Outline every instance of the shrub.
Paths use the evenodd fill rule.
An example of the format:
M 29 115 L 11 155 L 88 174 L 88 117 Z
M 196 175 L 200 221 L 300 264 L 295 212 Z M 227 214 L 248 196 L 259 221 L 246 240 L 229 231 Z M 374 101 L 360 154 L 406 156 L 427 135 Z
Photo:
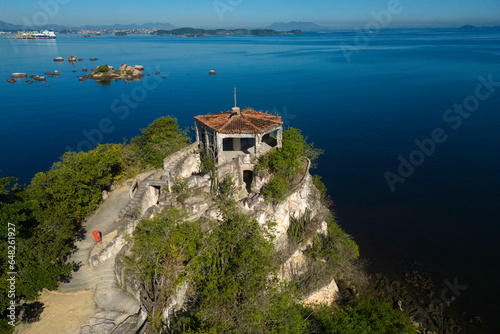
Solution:
M 94 73 L 105 73 L 109 71 L 109 66 L 105 64 L 106 65 L 101 65 L 97 67 L 94 71 Z
M 216 164 L 213 158 L 204 153 L 202 153 L 201 162 L 201 173 L 205 174 L 210 173 L 214 173 L 217 169 Z
M 181 130 L 178 125 L 177 120 L 178 119 L 168 116 L 157 119 L 146 128 L 141 130 L 142 135 L 132 139 L 131 143 L 137 151 L 142 163 L 145 168 L 149 167 L 158 168 L 162 167 L 163 159 L 170 154 L 179 150 L 188 144 L 190 140 L 186 130 Z
M 323 259 L 330 263 L 333 266 L 337 265 L 341 262 L 351 262 L 355 260 L 359 257 L 359 247 L 345 231 L 338 225 L 333 216 L 329 215 L 326 220 L 328 225 L 327 235 L 319 234 L 315 237 L 312 247 L 307 250 L 306 253 L 313 258 Z
M 182 181 L 182 182 L 175 183 L 172 188 L 172 191 L 177 194 L 178 194 L 177 199 L 177 200 L 181 202 L 185 200 L 191 196 L 192 192 L 192 188 L 189 187 L 186 181 Z
M 256 166 L 256 169 L 265 169 L 274 174 L 269 184 L 263 189 L 262 193 L 267 200 L 275 204 L 282 201 L 291 187 L 291 183 L 296 175 L 301 172 L 305 158 L 309 158 L 313 164 L 322 151 L 313 148 L 313 144 L 308 144 L 299 129 L 292 128 L 288 128 L 283 135 L 282 147 L 272 151 L 262 156 Z
M 303 215 L 298 217 L 292 216 L 290 218 L 290 224 L 287 233 L 288 237 L 293 241 L 297 243 L 301 241 L 307 228 L 311 225 L 312 221 L 311 216 L 311 210 L 306 209 Z
M 290 181 L 283 174 L 277 174 L 272 176 L 271 180 L 269 182 L 262 191 L 264 198 L 271 203 L 276 204 L 281 202 L 285 199 L 287 194 L 290 190 Z
M 346 305 L 342 306 L 332 314 L 332 310 L 326 306 L 317 312 L 313 312 L 311 316 L 311 321 L 316 330 L 323 333 L 340 334 L 370 334 L 374 333 L 383 334 L 391 334 L 395 333 L 402 334 L 414 334 L 416 331 L 412 324 L 410 319 L 399 311 L 392 308 L 389 302 L 371 297 L 369 297 L 359 301 L 353 305 Z
M 318 175 L 313 175 L 312 177 L 312 181 L 314 185 L 320 192 L 323 198 L 326 195 L 327 189 L 325 185 L 321 180 L 322 177 Z

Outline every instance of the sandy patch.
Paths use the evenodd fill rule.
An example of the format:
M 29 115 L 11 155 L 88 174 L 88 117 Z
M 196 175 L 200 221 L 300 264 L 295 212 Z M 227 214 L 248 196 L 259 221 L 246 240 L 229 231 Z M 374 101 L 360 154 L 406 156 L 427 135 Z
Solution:
M 17 328 L 16 333 L 31 334 L 39 334 L 43 333 L 50 334 L 55 333 L 73 334 L 78 334 L 82 326 L 87 323 L 89 318 L 93 316 L 99 309 L 94 302 L 93 292 L 89 291 L 84 291 L 72 293 L 62 293 L 55 291 L 44 290 L 41 295 L 39 301 L 44 304 L 44 309 L 40 317 L 40 321 L 35 323 Z

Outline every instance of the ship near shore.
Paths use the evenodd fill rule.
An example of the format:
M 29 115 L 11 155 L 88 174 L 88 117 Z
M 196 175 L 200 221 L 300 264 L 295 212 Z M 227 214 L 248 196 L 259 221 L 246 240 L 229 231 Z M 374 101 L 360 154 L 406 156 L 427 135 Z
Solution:
M 11 37 L 9 38 L 18 39 L 56 39 L 56 35 L 53 30 L 45 30 L 40 32 L 38 31 L 22 31 L 24 32 L 19 31 L 15 37 Z

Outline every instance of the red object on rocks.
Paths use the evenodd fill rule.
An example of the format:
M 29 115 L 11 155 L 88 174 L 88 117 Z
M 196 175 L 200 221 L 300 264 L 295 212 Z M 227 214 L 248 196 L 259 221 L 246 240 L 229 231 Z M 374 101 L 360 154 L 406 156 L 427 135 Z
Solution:
M 101 232 L 97 230 L 95 230 L 94 232 L 93 230 L 93 235 L 96 241 L 96 242 L 100 242 L 101 240 Z

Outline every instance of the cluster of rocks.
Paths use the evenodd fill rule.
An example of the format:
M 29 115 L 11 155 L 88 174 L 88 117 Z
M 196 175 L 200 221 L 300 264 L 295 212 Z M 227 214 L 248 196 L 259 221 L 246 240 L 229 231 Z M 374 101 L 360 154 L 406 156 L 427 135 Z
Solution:
M 26 78 L 29 76 L 25 73 L 11 73 L 11 78 L 7 79 L 7 82 L 11 83 L 15 83 L 17 79 L 21 79 Z M 35 79 L 35 81 L 44 82 L 46 81 L 46 77 L 38 75 L 30 75 L 29 78 L 34 79 L 32 80 L 27 80 L 26 82 L 30 83 L 30 84 L 34 82 Z M 55 70 L 54 72 L 45 72 L 46 75 L 50 77 L 56 76 L 60 75 L 59 71 Z M 49 87 L 49 85 L 46 86 Z
M 69 62 L 74 62 L 72 63 L 79 61 L 84 61 L 84 59 L 80 58 L 78 59 L 74 56 L 70 56 L 68 59 Z M 57 57 L 53 59 L 56 62 L 63 62 L 64 60 L 64 58 L 62 57 Z M 96 61 L 99 59 L 95 58 L 91 58 L 88 60 L 92 61 Z
M 92 79 L 96 81 L 106 82 L 113 81 L 122 80 L 127 81 L 140 80 L 144 76 L 143 72 L 145 68 L 141 65 L 129 66 L 126 64 L 122 64 L 118 70 L 114 70 L 113 66 L 103 65 L 100 66 L 96 69 L 92 69 L 92 73 L 87 74 L 78 78 L 80 81 L 84 81 L 87 79 Z M 98 70 L 103 67 L 105 70 Z M 85 68 L 84 72 L 87 70 Z
M 438 333 L 457 333 L 461 331 L 461 327 L 448 311 L 451 304 L 450 300 L 439 303 L 434 302 L 439 296 L 440 289 L 435 285 L 432 279 L 428 274 L 422 273 L 417 270 L 412 270 L 404 274 L 404 281 L 390 279 L 386 275 L 379 273 L 374 274 L 371 282 L 373 290 L 372 294 L 381 298 L 392 301 L 393 307 L 398 309 L 411 318 L 415 327 L 419 333 L 427 334 Z M 456 298 L 452 297 L 450 299 L 454 300 Z
M 61 73 L 57 70 L 53 71 L 55 72 L 45 72 L 45 75 L 49 76 L 47 77 L 59 76 L 60 74 Z

